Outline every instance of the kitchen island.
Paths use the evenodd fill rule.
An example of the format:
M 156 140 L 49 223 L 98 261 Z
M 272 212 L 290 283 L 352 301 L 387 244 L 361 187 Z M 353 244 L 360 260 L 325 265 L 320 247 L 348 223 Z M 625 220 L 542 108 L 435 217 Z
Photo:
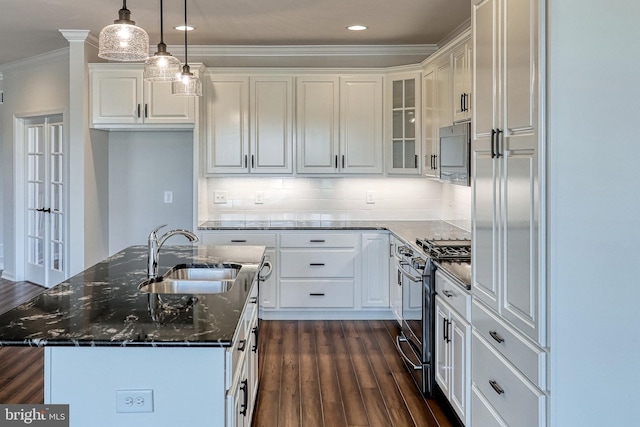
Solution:
M 207 267 L 229 262 L 242 265 L 229 291 L 217 294 L 198 294 L 187 298 L 189 304 L 185 304 L 185 295 L 163 296 L 167 308 L 155 321 L 148 309 L 148 295 L 138 290 L 138 284 L 146 278 L 147 246 L 134 246 L 125 249 L 14 309 L 0 316 L 0 345 L 41 346 L 45 347 L 45 404 L 70 404 L 70 426 L 141 426 L 176 425 L 211 426 L 233 425 L 235 414 L 229 412 L 237 407 L 239 413 L 251 413 L 249 406 L 254 398 L 257 367 L 257 275 L 266 248 L 259 246 L 232 247 L 218 246 L 165 246 L 160 253 L 159 275 L 177 265 Z

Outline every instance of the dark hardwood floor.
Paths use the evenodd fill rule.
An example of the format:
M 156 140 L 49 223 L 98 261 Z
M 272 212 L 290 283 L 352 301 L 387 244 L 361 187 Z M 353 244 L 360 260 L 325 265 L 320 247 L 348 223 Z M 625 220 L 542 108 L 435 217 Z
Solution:
M 397 353 L 393 341 L 396 335 L 395 322 L 391 321 L 260 321 L 260 385 L 257 404 L 253 423 L 253 427 L 318 426 L 336 427 L 345 426 L 396 427 L 453 427 L 437 401 L 423 397 L 418 391 Z
M 253 423 L 254 427 L 342 427 L 353 426 L 386 427 L 453 427 L 436 400 L 424 398 L 418 391 L 398 355 L 393 342 L 396 333 L 394 321 L 260 321 L 260 385 Z M 43 403 L 43 349 L 26 347 L 0 347 L 0 403 Z M 42 287 L 25 282 L 15 283 L 0 279 L 0 314 L 44 291 Z

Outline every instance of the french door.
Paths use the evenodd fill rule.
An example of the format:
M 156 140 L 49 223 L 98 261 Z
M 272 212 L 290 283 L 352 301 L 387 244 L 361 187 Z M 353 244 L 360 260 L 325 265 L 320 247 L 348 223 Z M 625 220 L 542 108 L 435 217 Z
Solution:
M 26 204 L 25 279 L 32 282 L 48 287 L 54 286 L 65 279 L 66 259 L 65 190 L 65 161 L 62 114 L 27 119 L 24 124 L 25 136 L 24 134 L 26 165 Z

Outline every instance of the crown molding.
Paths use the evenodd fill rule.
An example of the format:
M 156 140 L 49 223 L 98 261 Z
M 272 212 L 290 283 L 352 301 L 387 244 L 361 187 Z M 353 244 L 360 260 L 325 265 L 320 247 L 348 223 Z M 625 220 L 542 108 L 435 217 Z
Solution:
M 15 69 L 27 67 L 31 67 L 66 59 L 67 61 L 69 58 L 69 49 L 68 47 L 60 49 L 43 54 L 5 64 L 0 67 L 0 73 L 4 73 Z
M 439 47 L 435 44 L 418 44 L 414 45 L 299 45 L 277 46 L 243 45 L 192 45 L 188 46 L 189 55 L 200 57 L 293 57 L 326 56 L 409 56 L 423 55 L 426 57 L 434 53 Z M 168 50 L 184 55 L 184 46 L 178 45 L 170 45 Z

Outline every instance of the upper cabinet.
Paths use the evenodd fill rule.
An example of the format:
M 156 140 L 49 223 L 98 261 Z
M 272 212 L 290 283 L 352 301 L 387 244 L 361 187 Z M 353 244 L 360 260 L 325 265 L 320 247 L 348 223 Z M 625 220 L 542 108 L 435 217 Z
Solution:
M 170 82 L 152 82 L 143 80 L 143 64 L 99 64 L 89 64 L 90 76 L 90 91 L 91 127 L 101 129 L 168 129 L 193 128 L 195 121 L 196 101 L 194 97 L 172 96 Z
M 373 174 L 382 173 L 383 156 L 382 145 L 383 120 L 382 103 L 382 77 L 377 75 L 368 76 L 341 76 L 318 75 L 297 77 L 296 118 L 297 140 L 297 172 L 301 174 Z
M 288 174 L 293 171 L 293 78 L 285 76 L 260 76 L 212 75 L 206 79 L 206 144 L 205 165 L 207 174 L 258 173 L 277 173 Z
M 452 52 L 453 94 L 453 122 L 467 121 L 471 119 L 471 88 L 472 84 L 471 79 L 472 44 L 471 40 L 467 40 L 456 47 Z
M 388 119 L 387 134 L 387 173 L 395 174 L 419 175 L 421 171 L 421 164 L 419 160 L 421 156 L 420 132 L 421 128 L 421 87 L 422 79 L 420 71 L 411 73 L 393 74 L 388 77 L 386 94 Z
M 456 122 L 470 120 L 471 92 L 471 30 L 464 32 L 456 39 L 436 53 L 433 58 L 426 62 L 423 72 L 423 142 L 423 176 L 438 178 L 440 173 L 439 142 L 439 131 L 441 127 L 451 126 Z

